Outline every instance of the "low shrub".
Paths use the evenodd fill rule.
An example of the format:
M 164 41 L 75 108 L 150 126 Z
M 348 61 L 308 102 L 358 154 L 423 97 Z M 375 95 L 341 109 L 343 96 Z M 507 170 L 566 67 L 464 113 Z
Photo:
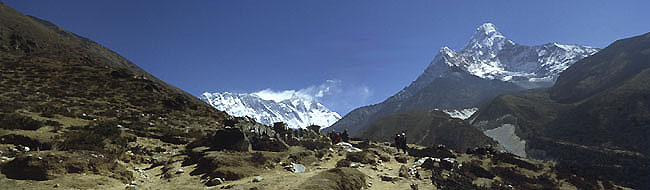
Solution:
M 493 156 L 494 160 L 498 162 L 507 163 L 512 164 L 518 167 L 523 168 L 534 171 L 538 171 L 542 169 L 542 168 L 537 165 L 517 158 L 517 156 L 513 154 L 509 153 L 498 153 Z
M 56 127 L 62 126 L 62 124 L 56 121 L 51 120 L 47 120 L 43 123 L 47 126 L 51 126 Z
M 350 166 L 352 162 L 348 160 L 344 159 L 339 160 L 336 164 L 337 169 L 338 168 L 343 167 L 350 167 Z
M 7 114 L 0 114 L 0 127 L 6 129 L 13 129 L 32 130 L 36 130 L 44 126 L 43 122 L 36 120 L 35 120 L 30 117 L 25 116 L 15 113 L 11 113 Z
M 544 175 L 536 177 L 529 177 L 519 173 L 513 168 L 509 167 L 496 167 L 492 169 L 492 170 L 496 176 L 498 176 L 506 180 L 504 181 L 511 184 L 519 189 L 551 189 L 557 187 L 557 184 L 551 180 L 549 176 Z M 578 187 L 582 190 L 583 188 Z
M 117 127 L 117 122 L 111 121 L 95 121 L 97 122 L 92 122 L 88 125 L 83 127 L 75 126 L 70 127 L 69 130 L 62 134 L 62 141 L 58 142 L 57 146 L 63 150 L 87 150 L 100 152 L 110 157 L 116 157 L 123 152 L 128 142 L 126 138 L 121 135 L 121 131 Z
M 463 164 L 461 171 L 467 175 L 483 178 L 491 179 L 495 177 L 495 175 L 481 167 L 478 163 L 472 162 Z

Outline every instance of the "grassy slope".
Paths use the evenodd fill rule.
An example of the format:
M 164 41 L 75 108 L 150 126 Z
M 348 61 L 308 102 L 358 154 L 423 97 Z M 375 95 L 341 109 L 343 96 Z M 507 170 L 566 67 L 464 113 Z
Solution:
M 4 50 L 0 52 L 0 69 L 2 73 L 0 80 L 0 112 L 9 113 L 20 110 L 47 115 L 58 115 L 62 117 L 79 118 L 84 114 L 102 120 L 131 120 L 143 114 L 164 118 L 168 125 L 185 126 L 213 126 L 225 117 L 225 113 L 214 110 L 196 98 L 168 85 L 143 71 L 129 61 L 109 50 L 97 44 L 39 20 L 24 15 L 6 6 L 0 5 L 0 44 Z M 156 124 L 162 122 L 158 120 L 150 122 Z
M 45 21 L 26 16 L 0 3 L 0 126 L 1 148 L 10 148 L 16 145 L 31 146 L 31 150 L 41 150 L 37 153 L 8 151 L 1 154 L 15 159 L 6 164 L 2 172 L 7 177 L 13 179 L 23 178 L 25 173 L 33 172 L 36 180 L 50 179 L 68 173 L 87 173 L 113 177 L 124 182 L 134 178 L 123 162 L 129 162 L 133 159 L 142 162 L 167 151 L 174 152 L 181 151 L 182 145 L 219 128 L 229 116 L 223 112 L 216 110 L 194 97 L 155 78 L 121 56 L 91 41 L 68 32 Z M 94 161 L 85 158 L 99 155 L 103 158 Z M 32 155 L 40 156 L 45 161 L 34 161 Z M 156 147 L 149 148 L 150 142 L 159 142 Z M 125 151 L 133 151 L 137 155 L 129 156 Z
M 477 146 L 483 146 L 487 144 L 493 144 L 492 140 L 477 129 L 467 124 L 462 120 L 449 117 L 447 114 L 439 111 L 424 111 L 414 110 L 408 112 L 400 113 L 387 116 L 379 120 L 368 126 L 369 127 L 358 136 L 378 141 L 384 141 L 393 142 L 394 135 L 404 130 L 407 130 L 407 142 L 427 146 L 433 146 L 439 144 L 443 144 L 454 149 L 463 151 L 468 148 L 473 148 Z

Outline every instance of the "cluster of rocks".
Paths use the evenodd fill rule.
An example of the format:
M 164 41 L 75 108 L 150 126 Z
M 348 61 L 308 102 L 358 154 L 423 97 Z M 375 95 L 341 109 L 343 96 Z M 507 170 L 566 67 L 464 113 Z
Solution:
M 290 163 L 282 162 L 277 163 L 285 170 L 294 173 L 301 173 L 306 171 L 306 169 L 304 165 L 297 163 L 290 162 L 292 163 Z
M 281 123 L 277 123 L 272 127 L 267 126 L 257 123 L 252 119 L 248 117 L 233 117 L 224 121 L 225 128 L 217 130 L 212 134 L 203 139 L 190 143 L 189 147 L 193 148 L 201 146 L 207 146 L 214 150 L 252 151 L 253 150 L 261 151 L 282 152 L 287 150 L 291 146 L 303 146 L 310 150 L 327 148 L 330 145 L 325 137 L 314 131 L 305 129 L 290 129 Z

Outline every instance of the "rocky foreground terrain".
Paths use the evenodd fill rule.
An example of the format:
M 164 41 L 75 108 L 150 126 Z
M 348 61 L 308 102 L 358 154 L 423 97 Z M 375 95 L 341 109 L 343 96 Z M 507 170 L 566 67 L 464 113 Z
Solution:
M 281 124 L 271 127 L 260 125 L 246 118 L 233 118 L 224 122 L 228 126 L 212 134 L 183 145 L 164 142 L 158 139 L 134 136 L 126 139 L 126 151 L 118 154 L 117 159 L 96 151 L 80 151 L 73 153 L 62 153 L 50 150 L 39 150 L 37 145 L 27 146 L 31 139 L 14 135 L 14 138 L 24 138 L 24 143 L 2 143 L 2 154 L 0 182 L 0 189 L 222 189 L 420 189 L 624 189 L 613 182 L 583 178 L 570 173 L 570 169 L 559 167 L 551 163 L 520 158 L 509 153 L 496 152 L 488 148 L 469 149 L 463 153 L 452 150 L 443 146 L 431 147 L 410 146 L 408 153 L 399 152 L 388 142 L 353 141 L 349 143 L 344 142 L 332 145 L 329 139 L 311 130 L 292 130 Z M 11 136 L 4 135 L 3 140 Z

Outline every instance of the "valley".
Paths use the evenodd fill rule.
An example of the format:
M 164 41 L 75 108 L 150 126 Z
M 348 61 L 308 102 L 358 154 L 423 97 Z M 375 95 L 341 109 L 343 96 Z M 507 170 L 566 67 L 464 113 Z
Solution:
M 518 44 L 501 33 L 494 24 L 487 22 L 478 26 L 467 43 L 458 50 L 442 46 L 420 75 L 406 87 L 379 103 L 356 107 L 342 117 L 335 110 L 351 106 L 347 100 L 325 105 L 323 97 L 330 93 L 345 94 L 340 96 L 359 101 L 373 95 L 365 84 L 354 87 L 359 91 L 345 92 L 332 86 L 309 86 L 314 93 L 308 94 L 298 90 L 288 90 L 265 96 L 259 92 L 274 92 L 269 86 L 258 92 L 234 93 L 222 89 L 210 92 L 200 85 L 179 88 L 156 77 L 113 50 L 43 19 L 26 15 L 0 2 L 0 189 L 232 189 L 237 190 L 306 189 L 321 190 L 424 189 L 568 189 L 649 189 L 650 183 L 650 82 L 650 33 L 620 39 L 603 48 L 553 42 L 531 46 Z M 263 79 L 274 87 L 286 80 L 275 75 L 288 75 L 292 81 L 308 82 L 300 72 L 271 73 L 278 63 L 270 61 L 245 69 L 251 73 L 268 70 Z M 331 72 L 318 70 L 314 65 L 308 77 L 333 76 L 355 66 Z M 365 78 L 372 71 L 390 70 L 377 63 L 377 67 L 355 74 Z M 187 87 L 202 88 L 200 96 L 186 92 Z M 221 76 L 208 76 L 203 81 L 231 80 Z M 396 146 L 405 142 L 406 151 L 400 151 Z M 278 43 L 278 48 L 292 45 Z M 263 47 L 272 54 L 273 48 Z M 183 56 L 179 53 L 168 57 Z

